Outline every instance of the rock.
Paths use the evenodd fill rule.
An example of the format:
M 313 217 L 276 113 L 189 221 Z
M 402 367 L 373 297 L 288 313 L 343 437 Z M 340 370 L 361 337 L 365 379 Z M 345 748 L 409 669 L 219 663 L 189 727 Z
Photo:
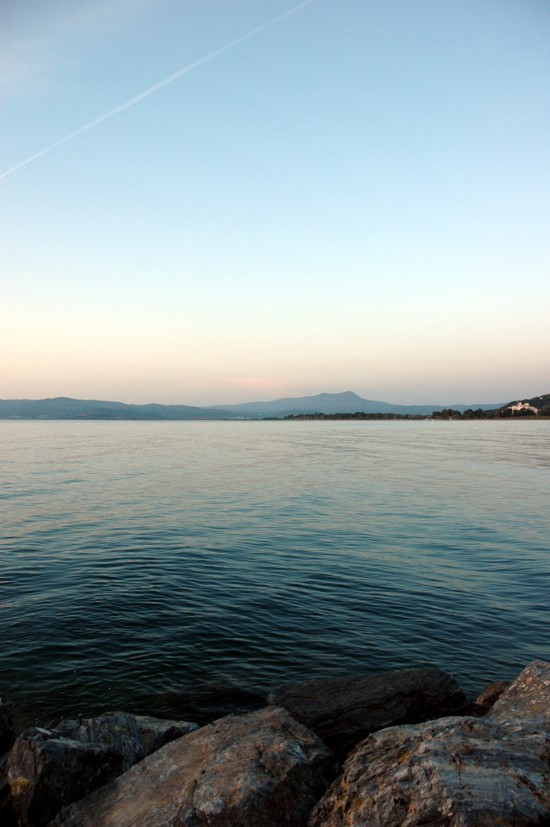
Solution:
M 166 744 L 191 732 L 195 731 L 199 728 L 198 724 L 192 722 L 168 720 L 149 716 L 144 716 L 136 715 L 135 718 L 145 757 L 156 751 Z
M 437 669 L 407 669 L 357 677 L 348 676 L 283 685 L 268 696 L 267 702 L 287 709 L 293 717 L 314 731 L 337 753 L 344 756 L 357 743 L 367 735 L 382 728 L 403 723 L 414 723 L 459 712 L 466 701 L 464 694 L 454 678 L 449 674 Z
M 14 713 L 14 706 L 10 699 L 5 695 L 0 692 L 0 824 L 4 827 L 10 827 L 15 824 L 14 817 L 12 813 L 11 796 L 7 778 L 7 759 L 8 755 L 7 751 L 13 742 L 14 736 L 14 727 L 13 723 Z
M 489 718 L 496 721 L 515 720 L 537 720 L 548 730 L 550 726 L 550 663 L 539 660 L 534 660 L 529 664 L 501 695 L 488 714 Z
M 63 720 L 55 726 L 54 731 L 61 737 L 85 744 L 95 744 L 110 748 L 122 758 L 121 772 L 124 772 L 136 763 L 144 758 L 144 750 L 136 720 L 133 715 L 122 713 L 108 713 L 91 719 Z
M 7 776 L 7 765 L 8 753 L 0 754 L 0 824 L 3 827 L 15 827 L 16 823 L 12 808 L 11 792 L 9 786 Z
M 89 719 L 63 720 L 53 729 L 34 728 L 25 732 L 17 739 L 9 759 L 9 781 L 15 809 L 23 824 L 46 823 L 64 806 L 83 797 L 127 770 L 144 757 L 170 741 L 198 728 L 196 724 L 180 721 L 165 721 L 160 719 L 115 712 Z M 47 815 L 46 821 L 35 822 L 42 808 Z
M 487 710 L 489 708 L 493 706 L 503 692 L 510 686 L 510 682 L 494 682 L 487 685 L 485 687 L 475 702 L 478 706 L 483 707 Z
M 168 744 L 135 766 L 119 779 L 67 808 L 58 815 L 51 827 L 150 827 L 247 827 L 305 827 L 308 813 L 325 789 L 335 770 L 335 757 L 316 736 L 292 718 L 286 710 L 273 707 L 239 716 L 230 715 Z
M 308 827 L 442 827 L 523 827 L 550 824 L 550 739 L 534 722 L 507 724 L 468 717 L 452 717 L 408 727 L 392 727 L 373 734 L 357 747 L 345 763 L 343 774 L 310 814 Z
M 63 805 L 76 800 L 115 777 L 122 772 L 123 762 L 122 755 L 111 747 L 77 741 L 62 737 L 58 732 L 35 727 L 24 732 L 16 739 L 8 758 L 8 780 L 12 797 L 12 806 L 20 827 L 39 827 L 48 823 Z
M 461 827 L 520 827 L 550 825 L 550 663 L 534 660 L 502 694 L 488 714 L 482 720 L 471 717 L 450 717 L 413 726 L 387 728 L 371 735 L 356 748 L 344 765 L 344 772 L 310 814 L 309 827 L 419 827 L 438 826 Z
M 64 736 L 85 743 L 96 743 L 112 747 L 123 756 L 123 772 L 145 757 L 171 741 L 197 729 L 199 725 L 193 722 L 168 720 L 147 716 L 132 715 L 122 712 L 110 712 L 91 719 L 62 720 L 54 729 Z
M 11 746 L 14 736 L 13 718 L 14 716 L 14 706 L 10 699 L 5 695 L 0 692 L 0 755 Z

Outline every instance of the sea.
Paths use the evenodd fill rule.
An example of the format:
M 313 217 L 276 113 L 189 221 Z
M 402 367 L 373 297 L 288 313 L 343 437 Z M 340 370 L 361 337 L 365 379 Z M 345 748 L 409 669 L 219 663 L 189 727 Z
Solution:
M 472 698 L 490 681 L 512 679 L 532 658 L 550 659 L 550 421 L 417 421 L 203 421 L 167 422 L 105 421 L 5 421 L 1 423 L 0 688 L 16 702 L 18 727 L 117 710 L 170 716 L 202 722 L 260 705 L 267 692 L 283 683 L 344 674 L 370 674 L 397 668 L 436 666 L 452 672 Z

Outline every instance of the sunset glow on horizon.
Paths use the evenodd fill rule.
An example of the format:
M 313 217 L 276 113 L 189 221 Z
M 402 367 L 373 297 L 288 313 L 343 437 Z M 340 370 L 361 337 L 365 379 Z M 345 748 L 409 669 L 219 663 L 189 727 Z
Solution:
M 486 0 L 358 2 L 263 0 L 207 4 L 174 0 L 87 0 L 79 5 L 59 0 L 41 6 L 24 0 L 7 3 L 3 13 L 2 104 L 5 136 L 0 166 L 3 220 L 0 296 L 0 398 L 72 397 L 146 403 L 210 405 L 352 390 L 364 397 L 399 404 L 500 403 L 550 392 L 550 143 L 550 7 L 542 3 Z

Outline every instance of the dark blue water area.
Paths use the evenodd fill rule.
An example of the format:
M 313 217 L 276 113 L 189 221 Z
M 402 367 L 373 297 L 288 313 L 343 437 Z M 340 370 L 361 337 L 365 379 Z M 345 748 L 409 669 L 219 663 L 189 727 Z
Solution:
M 364 673 L 430 664 L 452 671 L 466 691 L 475 695 L 488 681 L 513 678 L 532 658 L 550 659 L 550 423 L 347 423 L 302 422 L 182 423 L 13 423 L 3 424 L 2 542 L 0 548 L 0 685 L 17 703 L 19 724 L 48 723 L 61 716 L 94 714 L 112 709 L 208 718 L 258 703 L 267 692 L 283 682 L 346 673 Z

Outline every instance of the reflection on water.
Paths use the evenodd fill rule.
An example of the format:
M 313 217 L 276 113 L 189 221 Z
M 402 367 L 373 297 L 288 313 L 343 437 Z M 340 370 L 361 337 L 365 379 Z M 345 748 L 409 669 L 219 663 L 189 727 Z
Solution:
M 1 685 L 19 704 L 21 722 L 44 721 L 62 714 L 93 714 L 113 707 L 158 711 L 224 712 L 226 707 L 247 708 L 269 689 L 283 681 L 330 674 L 432 664 L 452 671 L 467 690 L 475 691 L 489 680 L 510 678 L 534 657 L 550 658 L 550 552 L 549 548 L 550 426 L 548 422 L 171 422 L 2 422 L 3 508 L 0 560 Z

